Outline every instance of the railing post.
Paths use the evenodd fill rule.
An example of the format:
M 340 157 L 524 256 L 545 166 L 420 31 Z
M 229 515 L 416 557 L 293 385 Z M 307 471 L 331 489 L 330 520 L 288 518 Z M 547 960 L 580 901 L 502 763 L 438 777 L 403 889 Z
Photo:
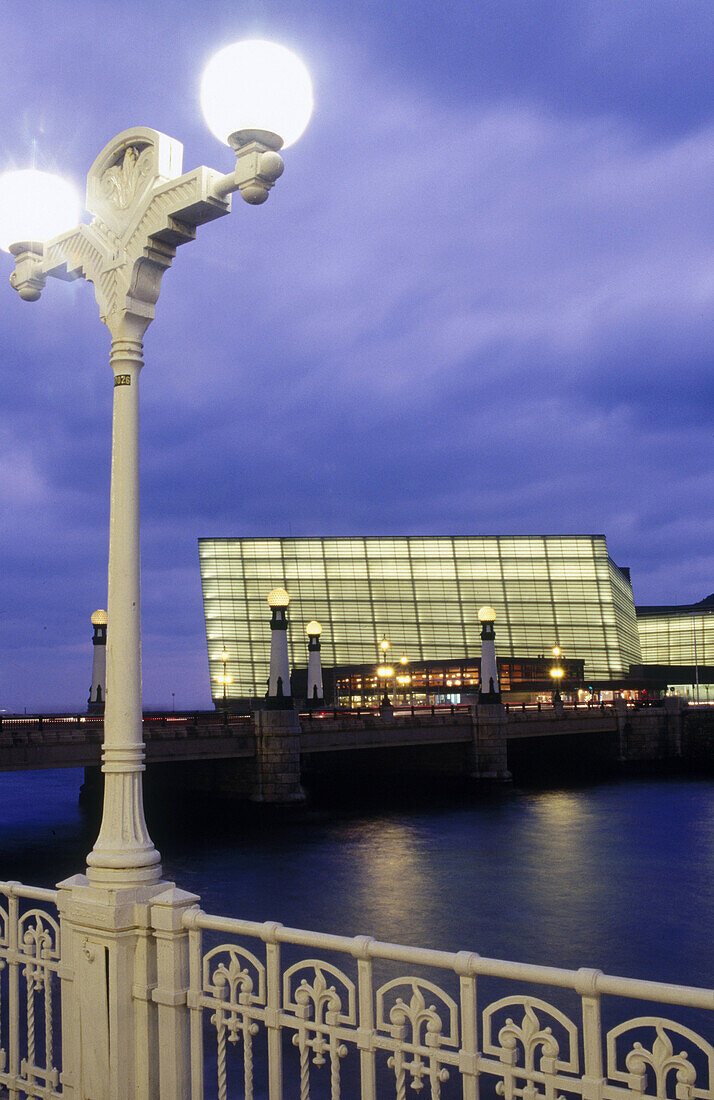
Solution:
M 283 1100 L 283 1074 L 280 1012 L 281 1006 L 281 977 L 280 948 L 276 934 L 281 925 L 277 923 L 271 923 L 265 928 L 264 938 L 266 945 L 267 992 L 265 1018 L 268 1041 L 269 1100 Z
M 21 1094 L 13 1085 L 19 1075 L 20 1057 L 20 1044 L 19 1021 L 20 1008 L 19 987 L 19 963 L 17 962 L 18 942 L 19 905 L 17 896 L 12 891 L 8 896 L 8 977 L 9 1053 L 8 1066 L 10 1075 L 9 1098 L 19 1098 Z M 7 884 L 11 889 L 20 883 L 11 882 Z
M 463 1100 L 478 1100 L 479 1092 L 477 991 L 476 978 L 471 973 L 471 963 L 479 956 L 469 952 L 458 952 L 456 970 L 460 977 L 461 1027 L 459 1067 L 463 1082 Z
M 582 999 L 584 1074 L 582 1080 L 582 1100 L 602 1100 L 605 1083 L 603 1072 L 600 996 L 597 990 L 598 979 L 602 972 L 596 969 L 580 968 L 577 973 L 575 987 Z
M 58 893 L 57 902 L 60 926 L 61 957 L 58 972 L 61 994 L 61 1033 L 62 1067 L 61 1079 L 63 1096 L 72 1097 L 80 1095 L 78 1089 L 81 1076 L 80 1064 L 81 1052 L 79 1045 L 79 1027 L 78 1002 L 74 994 L 74 978 L 75 966 L 72 953 L 73 943 L 67 922 L 65 907 L 67 895 L 61 888 Z
M 184 917 L 188 908 L 197 905 L 199 896 L 171 887 L 151 900 L 151 924 L 154 932 L 156 948 L 156 985 L 152 993 L 152 1000 L 158 1007 L 159 1095 L 163 1097 L 182 1097 L 190 1095 L 190 1062 L 189 1023 L 187 997 L 189 981 L 188 934 L 184 927 Z
M 187 996 L 187 1001 L 190 1013 L 190 1079 L 191 1083 L 190 1096 L 191 1100 L 203 1100 L 204 1092 L 203 1025 L 203 1009 L 201 998 L 203 988 L 202 971 L 202 932 L 192 919 L 200 911 L 195 909 L 194 913 L 187 914 L 187 922 L 189 926 L 188 941 L 189 969 L 189 990 Z
M 357 1043 L 360 1053 L 360 1100 L 377 1100 L 374 1036 L 374 1012 L 373 971 L 369 948 L 374 941 L 371 937 L 362 936 L 357 938 L 353 953 L 358 959 L 358 1022 Z

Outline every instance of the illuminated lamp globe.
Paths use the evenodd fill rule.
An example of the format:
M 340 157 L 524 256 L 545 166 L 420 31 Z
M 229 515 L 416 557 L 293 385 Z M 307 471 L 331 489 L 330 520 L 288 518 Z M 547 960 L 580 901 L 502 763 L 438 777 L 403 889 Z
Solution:
M 496 618 L 496 611 L 490 606 L 486 605 L 486 606 L 481 607 L 478 613 L 478 618 L 480 622 L 494 622 Z
M 268 595 L 267 599 L 268 605 L 272 608 L 284 608 L 288 606 L 290 601 L 289 595 L 284 588 L 279 587 L 271 590 Z
M 321 625 L 317 620 L 312 620 L 307 624 L 306 629 L 306 634 L 311 637 L 317 636 L 321 636 L 322 629 Z
M 94 626 L 107 625 L 108 621 L 107 612 L 102 609 L 97 609 L 91 616 L 91 624 Z
M 218 139 L 236 148 L 250 140 L 259 140 L 275 149 L 291 145 L 300 137 L 307 125 L 313 109 L 313 94 L 311 78 L 302 61 L 288 49 L 278 44 L 260 40 L 244 40 L 224 47 L 209 62 L 202 77 L 200 96 L 202 110 L 209 128 Z
M 12 245 L 43 243 L 74 227 L 78 223 L 81 208 L 78 196 L 73 186 L 59 176 L 34 169 L 8 171 L 0 177 L 0 248 L 10 252 Z

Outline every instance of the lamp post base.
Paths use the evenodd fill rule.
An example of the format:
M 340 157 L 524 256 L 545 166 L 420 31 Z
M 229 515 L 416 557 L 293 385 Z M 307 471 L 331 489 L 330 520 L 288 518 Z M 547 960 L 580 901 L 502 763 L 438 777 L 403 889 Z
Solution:
M 154 994 L 188 986 L 188 935 L 182 926 L 185 910 L 200 901 L 197 896 L 177 889 L 172 882 L 158 881 L 149 886 L 100 885 L 78 874 L 58 884 L 64 958 L 74 960 L 62 978 L 63 1083 L 75 1097 L 111 1096 L 117 1100 L 132 1100 L 136 1097 L 188 1096 L 190 1088 L 188 1013 L 185 1002 Z M 157 1058 L 156 1044 L 168 1057 Z

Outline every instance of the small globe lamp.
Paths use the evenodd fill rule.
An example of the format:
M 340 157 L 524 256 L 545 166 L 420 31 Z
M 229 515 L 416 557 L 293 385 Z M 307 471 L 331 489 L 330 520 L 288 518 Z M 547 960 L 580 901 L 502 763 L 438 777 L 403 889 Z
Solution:
M 81 207 L 78 195 L 72 184 L 55 174 L 34 169 L 23 169 L 4 173 L 0 178 L 0 248 L 11 253 L 16 259 L 15 271 L 10 275 L 10 281 L 24 301 L 38 301 L 45 284 L 45 276 L 37 270 L 37 261 L 43 258 L 45 243 L 74 227 L 79 219 Z
M 201 105 L 208 127 L 217 138 L 233 147 L 237 157 L 236 180 L 243 200 L 255 206 L 266 201 L 269 190 L 282 173 L 284 165 L 277 151 L 292 144 L 301 136 L 309 121 L 313 107 L 313 91 L 310 76 L 302 61 L 291 51 L 282 45 L 252 38 L 234 43 L 218 51 L 207 65 L 201 81 Z M 252 174 L 244 175 L 251 168 Z
M 267 597 L 267 601 L 271 609 L 285 608 L 289 607 L 290 599 L 289 595 L 285 589 L 279 587 L 271 590 Z

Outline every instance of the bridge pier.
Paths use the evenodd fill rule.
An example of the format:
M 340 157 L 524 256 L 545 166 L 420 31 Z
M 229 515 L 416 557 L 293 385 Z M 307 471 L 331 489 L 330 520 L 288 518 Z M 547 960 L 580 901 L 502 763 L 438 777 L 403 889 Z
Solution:
M 79 794 L 79 803 L 86 803 L 96 802 L 100 804 L 102 799 L 104 784 L 104 778 L 100 766 L 84 766 L 84 779 L 80 787 Z
M 624 701 L 616 700 L 615 705 L 620 746 L 619 751 L 620 761 L 651 762 L 683 757 L 683 716 L 687 706 L 677 697 L 666 697 L 660 706 L 634 710 L 628 709 Z
M 473 738 L 469 751 L 470 761 L 469 775 L 473 778 L 495 782 L 511 782 L 512 776 L 508 768 L 507 741 L 508 718 L 504 705 L 500 703 L 477 703 L 472 706 Z
M 304 802 L 305 793 L 301 783 L 301 729 L 298 714 L 293 708 L 257 710 L 254 714 L 254 726 L 256 745 L 255 770 L 255 782 L 250 798 L 254 802 L 285 804 Z

